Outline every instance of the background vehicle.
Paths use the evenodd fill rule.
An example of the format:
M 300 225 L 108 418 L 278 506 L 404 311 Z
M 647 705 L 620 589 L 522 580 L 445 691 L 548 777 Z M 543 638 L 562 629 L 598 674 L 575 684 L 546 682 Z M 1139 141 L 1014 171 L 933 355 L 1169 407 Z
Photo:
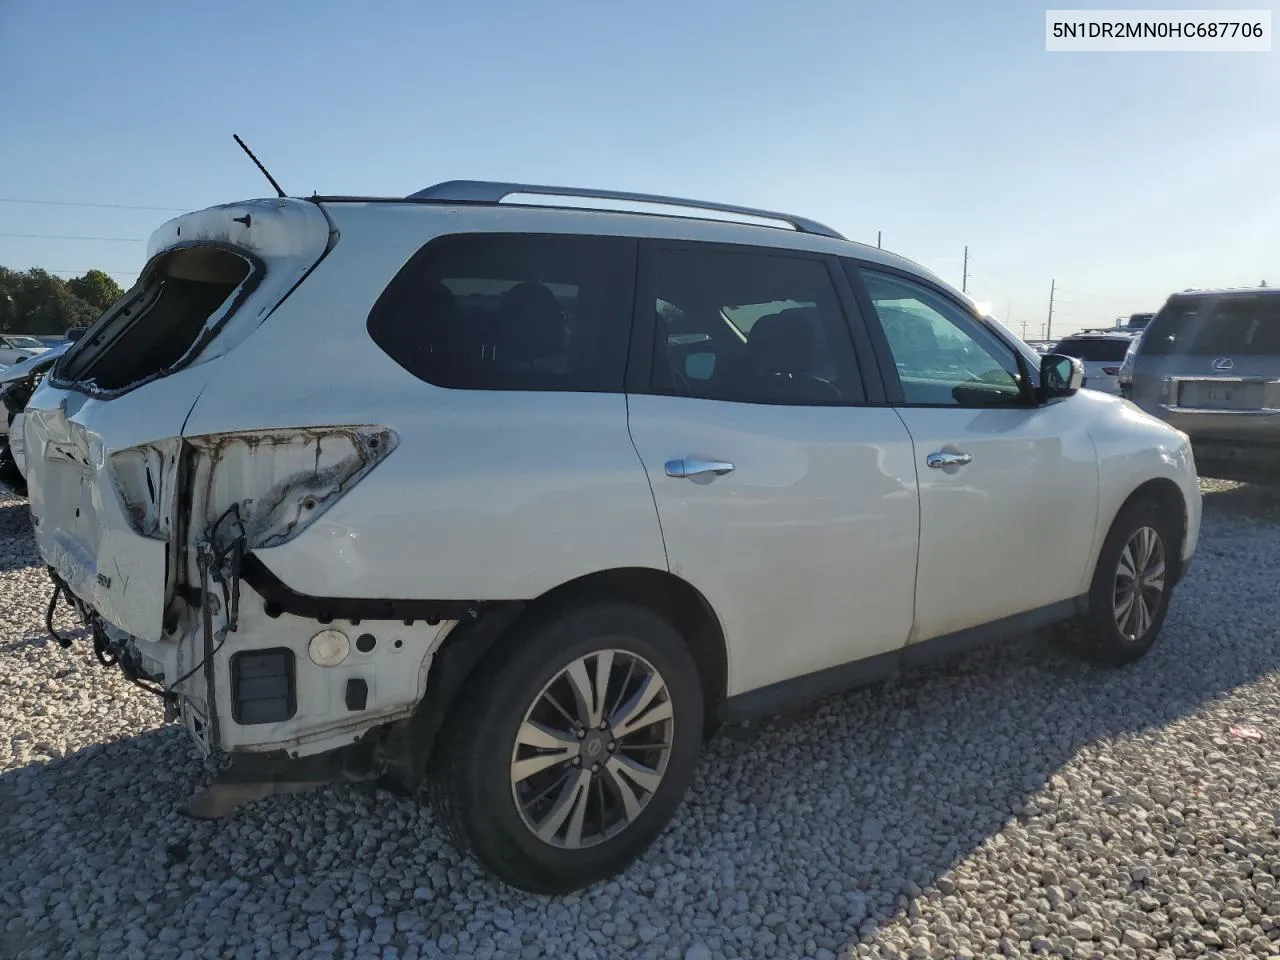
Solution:
M 41 353 L 48 349 L 47 345 L 34 337 L 17 335 L 0 335 L 0 365 L 8 366 L 16 362 Z
M 1143 334 L 1132 355 L 1132 382 L 1126 392 L 1140 407 L 1190 435 L 1198 468 L 1203 476 L 1258 482 L 1280 482 L 1280 289 L 1246 288 L 1233 290 L 1189 291 L 1172 295 Z
M 26 495 L 26 488 L 21 423 L 26 404 L 41 380 L 58 358 L 70 348 L 73 340 L 64 339 L 62 344 L 0 371 L 0 484 L 21 495 Z M 78 330 L 74 338 L 82 335 L 85 328 L 72 328 Z
M 153 234 L 144 275 L 56 364 L 25 407 L 26 465 L 37 546 L 104 651 L 133 679 L 158 690 L 204 752 L 229 752 L 264 775 L 392 776 L 430 795 L 451 835 L 505 881 L 543 893 L 569 890 L 619 871 L 659 835 L 690 786 L 702 740 L 722 722 L 767 714 L 969 647 L 1059 623 L 1090 658 L 1129 663 L 1150 650 L 1199 534 L 1200 496 L 1185 437 L 1113 398 L 1080 389 L 1084 367 L 1072 357 L 1037 355 L 924 268 L 801 217 L 667 198 L 510 184 L 450 182 L 405 198 L 285 198 L 229 204 L 175 218 Z M 704 218 L 508 203 L 508 197 L 542 194 L 698 208 Z M 746 214 L 778 227 L 724 221 Z
M 1057 342 L 1050 352 L 1075 357 L 1083 362 L 1086 374 L 1085 387 L 1111 394 L 1120 394 L 1119 381 L 1120 367 L 1127 351 L 1134 339 L 1134 334 L 1123 330 L 1100 329 L 1083 331 L 1069 336 Z

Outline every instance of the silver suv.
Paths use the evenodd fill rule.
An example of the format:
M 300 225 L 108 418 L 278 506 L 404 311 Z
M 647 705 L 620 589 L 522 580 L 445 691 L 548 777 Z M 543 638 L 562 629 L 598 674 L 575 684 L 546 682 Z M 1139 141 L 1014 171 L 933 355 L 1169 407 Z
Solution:
M 1280 476 L 1280 290 L 1251 288 L 1213 291 L 1189 291 L 1171 296 L 1127 356 L 1121 374 L 1123 395 L 1190 436 L 1200 475 L 1251 482 L 1273 482 Z

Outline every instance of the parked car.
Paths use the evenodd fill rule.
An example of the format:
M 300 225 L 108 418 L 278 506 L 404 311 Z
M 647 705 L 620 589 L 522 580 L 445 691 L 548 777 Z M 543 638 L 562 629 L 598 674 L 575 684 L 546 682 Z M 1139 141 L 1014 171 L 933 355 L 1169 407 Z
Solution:
M 1123 379 L 1125 393 L 1141 408 L 1189 434 L 1200 471 L 1205 476 L 1244 481 L 1280 483 L 1280 288 L 1247 288 L 1211 291 L 1190 291 L 1172 295 L 1145 331 L 1126 361 Z
M 1191 451 L 1182 434 L 1115 398 L 1084 390 L 1079 360 L 1034 354 L 926 269 L 801 217 L 637 194 L 452 181 L 402 199 L 316 197 L 235 203 L 181 216 L 155 231 L 142 280 L 59 359 L 26 406 L 27 475 L 36 540 L 56 586 L 80 611 L 103 658 L 160 695 L 205 753 L 232 753 L 232 769 L 262 780 L 393 777 L 431 797 L 452 836 L 494 874 L 527 891 L 564 892 L 619 872 L 661 833 L 690 786 L 701 744 L 721 723 L 769 714 L 985 642 L 1060 623 L 1084 655 L 1113 664 L 1134 661 L 1151 649 L 1197 541 L 1202 507 Z M 553 206 L 555 196 L 698 209 L 698 218 Z M 745 213 L 777 227 L 732 221 Z
M 20 495 L 26 495 L 25 473 L 23 451 L 22 419 L 26 404 L 41 379 L 58 359 L 71 345 L 71 341 L 65 340 L 62 344 L 34 357 L 24 358 L 23 362 L 15 364 L 0 372 L 0 485 Z
M 1052 347 L 1051 352 L 1074 357 L 1082 361 L 1085 369 L 1085 387 L 1116 395 L 1120 395 L 1119 378 L 1121 364 L 1129 347 L 1134 340 L 1134 334 L 1126 330 L 1103 329 L 1086 331 L 1071 335 L 1059 341 Z
M 7 366 L 44 352 L 48 348 L 45 344 L 33 337 L 17 335 L 0 335 L 0 365 Z

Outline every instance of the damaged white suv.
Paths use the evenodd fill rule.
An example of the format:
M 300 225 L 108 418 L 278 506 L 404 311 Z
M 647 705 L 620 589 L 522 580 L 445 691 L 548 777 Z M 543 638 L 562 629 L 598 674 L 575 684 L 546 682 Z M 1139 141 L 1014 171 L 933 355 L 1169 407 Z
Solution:
M 992 639 L 1060 623 L 1088 655 L 1123 664 L 1150 648 L 1197 543 L 1201 499 L 1186 437 L 1120 399 L 1081 390 L 1078 360 L 1036 354 L 925 269 L 801 218 L 663 197 L 454 181 L 406 198 L 283 198 L 231 204 L 176 218 L 156 231 L 141 280 L 62 357 L 28 404 L 24 425 L 31 512 L 55 587 L 85 618 L 99 658 L 160 695 L 205 751 L 233 753 L 241 781 L 389 777 L 431 796 L 456 839 L 505 881 L 535 891 L 567 891 L 619 871 L 657 837 L 686 794 L 703 739 L 722 722 L 766 714 Z M 547 196 L 660 204 L 654 213 L 577 208 Z

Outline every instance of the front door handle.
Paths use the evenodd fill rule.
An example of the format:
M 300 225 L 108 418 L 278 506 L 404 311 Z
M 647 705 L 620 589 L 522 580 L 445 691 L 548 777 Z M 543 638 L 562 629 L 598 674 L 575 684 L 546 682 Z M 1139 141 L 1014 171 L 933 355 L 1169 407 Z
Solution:
M 728 462 L 693 459 L 674 459 L 666 462 L 665 471 L 668 477 L 677 478 L 693 478 L 709 474 L 717 476 L 722 476 L 732 472 L 735 468 L 734 464 Z
M 961 466 L 969 464 L 972 460 L 972 455 L 965 453 L 954 453 L 936 452 L 928 455 L 926 459 L 929 468 L 941 468 L 949 466 Z

